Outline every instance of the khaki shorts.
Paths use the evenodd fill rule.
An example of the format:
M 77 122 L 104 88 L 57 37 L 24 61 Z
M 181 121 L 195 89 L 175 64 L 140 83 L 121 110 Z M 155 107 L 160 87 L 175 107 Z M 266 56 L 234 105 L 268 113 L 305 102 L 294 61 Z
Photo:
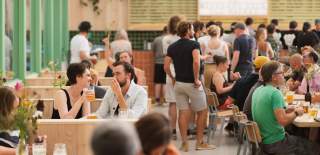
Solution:
M 166 78 L 165 93 L 165 99 L 167 103 L 174 103 L 176 102 L 174 89 L 171 78 Z
M 195 88 L 193 83 L 189 83 L 177 82 L 176 83 L 174 87 L 177 108 L 180 110 L 187 110 L 190 108 L 194 111 L 196 112 L 201 111 L 207 109 L 206 96 L 202 84 L 199 88 Z M 189 101 L 191 101 L 190 105 L 189 106 Z

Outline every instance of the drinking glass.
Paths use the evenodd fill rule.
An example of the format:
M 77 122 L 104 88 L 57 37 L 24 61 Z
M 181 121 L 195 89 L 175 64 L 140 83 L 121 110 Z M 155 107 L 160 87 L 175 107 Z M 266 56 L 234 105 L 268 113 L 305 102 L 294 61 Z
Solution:
M 289 106 L 290 105 L 293 103 L 294 97 L 294 92 L 287 92 L 286 96 L 286 100 Z
M 309 109 L 310 102 L 303 102 L 302 106 L 303 106 L 304 113 L 308 113 Z
M 54 145 L 54 150 L 53 155 L 67 155 L 66 144 L 60 143 L 58 143 Z
M 124 119 L 128 118 L 128 110 L 119 109 L 119 113 L 118 117 Z
M 314 105 L 312 106 L 311 106 L 308 112 L 309 115 L 313 118 L 315 118 L 317 116 L 318 110 L 316 106 Z
M 35 155 L 46 155 L 46 145 L 43 143 L 35 143 L 33 144 L 32 145 L 32 154 Z
M 87 90 L 86 97 L 88 102 L 92 102 L 95 101 L 95 95 L 94 86 L 89 86 Z
M 87 119 L 97 119 L 97 115 L 93 114 L 89 114 L 87 117 Z

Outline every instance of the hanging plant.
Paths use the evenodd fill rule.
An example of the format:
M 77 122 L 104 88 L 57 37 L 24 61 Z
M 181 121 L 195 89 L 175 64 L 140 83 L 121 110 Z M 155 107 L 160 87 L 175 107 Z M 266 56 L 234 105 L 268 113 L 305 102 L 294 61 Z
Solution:
M 86 6 L 87 7 L 89 2 L 91 2 L 91 3 L 93 7 L 93 11 L 98 15 L 100 15 L 101 11 L 100 7 L 99 9 L 99 4 L 100 0 L 80 0 L 80 4 L 83 6 Z

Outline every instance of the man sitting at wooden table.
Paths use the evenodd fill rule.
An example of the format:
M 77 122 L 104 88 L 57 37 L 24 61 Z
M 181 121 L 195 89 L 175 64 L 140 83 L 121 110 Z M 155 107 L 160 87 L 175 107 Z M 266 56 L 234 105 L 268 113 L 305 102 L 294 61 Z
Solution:
M 284 100 L 281 91 L 276 88 L 283 84 L 284 80 L 282 67 L 281 67 L 279 62 L 272 61 L 267 63 L 262 67 L 260 71 L 263 81 L 263 85 L 257 88 L 254 92 L 252 98 L 252 113 L 253 119 L 258 125 L 262 138 L 262 148 L 264 153 L 271 154 L 276 154 L 311 155 L 319 154 L 319 147 L 307 140 L 300 137 L 295 136 L 287 134 L 285 132 L 284 126 L 291 124 L 297 116 L 301 116 L 304 112 L 302 107 L 293 108 L 289 108 L 285 109 Z
M 125 62 L 115 62 L 113 65 L 113 73 L 115 78 L 112 82 L 111 89 L 107 90 L 107 91 L 99 108 L 96 113 L 98 118 L 106 118 L 116 116 L 122 111 L 126 111 L 129 118 L 138 118 L 144 114 L 147 110 L 148 97 L 145 89 L 141 86 L 136 84 L 133 80 L 135 76 L 134 69 L 129 63 Z

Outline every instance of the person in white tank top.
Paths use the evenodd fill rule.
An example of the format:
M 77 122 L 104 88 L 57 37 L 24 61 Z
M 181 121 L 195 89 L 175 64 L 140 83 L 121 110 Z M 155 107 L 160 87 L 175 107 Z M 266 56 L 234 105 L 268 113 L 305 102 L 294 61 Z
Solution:
M 206 87 L 206 88 L 210 88 L 211 79 L 213 74 L 216 70 L 216 65 L 214 64 L 213 57 L 214 55 L 223 56 L 225 56 L 229 61 L 229 52 L 228 48 L 227 43 L 221 40 L 220 37 L 221 30 L 219 26 L 213 25 L 212 25 L 207 28 L 207 31 L 210 38 L 208 41 L 203 44 L 204 45 L 202 50 L 204 51 L 204 55 L 210 55 L 212 56 L 205 60 L 204 79 L 204 83 Z
M 219 26 L 213 25 L 208 28 L 208 33 L 211 38 L 210 39 L 205 45 L 205 54 L 212 55 L 212 57 L 215 55 L 221 56 L 225 56 L 229 61 L 229 52 L 227 44 L 222 40 L 220 38 L 220 30 Z M 213 63 L 213 59 L 209 59 L 205 62 L 208 63 Z

